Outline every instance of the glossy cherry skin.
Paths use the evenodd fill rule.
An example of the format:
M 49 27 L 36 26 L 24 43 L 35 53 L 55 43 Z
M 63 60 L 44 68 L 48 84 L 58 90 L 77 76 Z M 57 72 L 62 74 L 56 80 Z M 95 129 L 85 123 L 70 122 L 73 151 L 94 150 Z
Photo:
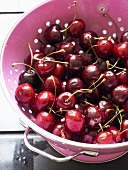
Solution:
M 15 98 L 18 102 L 23 103 L 29 103 L 33 101 L 35 97 L 35 90 L 34 89 L 30 84 L 26 83 L 24 84 L 22 84 L 17 87 L 15 91 Z
M 128 141 L 128 119 L 124 119 L 122 122 L 121 127 L 121 131 L 123 136 L 126 141 Z
M 69 22 L 68 26 L 70 26 L 67 31 L 69 35 L 70 36 L 75 38 L 79 38 L 85 30 L 86 26 L 85 22 L 81 19 L 77 19 L 74 21 Z
M 99 144 L 112 144 L 116 143 L 116 139 L 114 135 L 112 135 L 114 134 L 108 131 L 102 131 L 101 133 L 100 131 L 94 139 L 93 142 L 95 145 L 96 143 Z
M 55 44 L 61 42 L 63 39 L 63 32 L 62 34 L 60 25 L 56 24 L 54 24 L 48 27 L 47 28 L 44 33 L 44 38 L 47 42 L 51 44 Z
M 35 65 L 35 69 L 39 75 L 43 78 L 45 78 L 51 75 L 55 67 L 56 63 L 55 63 L 53 58 L 51 57 L 44 57 L 43 60 L 37 61 Z
M 49 131 L 51 131 L 55 123 L 55 119 L 53 115 L 52 114 L 45 111 L 42 111 L 38 113 L 35 121 L 36 124 L 43 129 Z
M 124 41 L 128 42 L 128 31 L 126 31 L 122 33 L 120 40 L 120 42 L 126 42 Z
M 65 50 L 62 52 L 56 53 L 56 60 L 63 61 L 64 61 L 65 58 L 68 54 L 73 53 L 74 53 L 75 49 L 75 47 L 72 42 L 64 42 L 62 43 L 61 43 L 57 46 L 56 51 Z
M 98 104 L 99 108 L 104 110 L 103 121 L 106 121 L 110 119 L 114 116 L 115 112 L 113 103 L 109 101 L 105 100 L 100 100 Z
M 60 94 L 56 99 L 56 105 L 57 109 L 60 109 L 61 108 L 65 110 L 72 109 L 74 108 L 76 101 L 76 99 L 74 95 L 71 94 L 73 93 L 68 92 L 64 92 Z
M 108 70 L 103 73 L 103 78 L 106 80 L 101 84 L 100 88 L 101 86 L 102 91 L 106 92 L 104 93 L 109 93 L 112 89 L 118 85 L 118 79 L 116 75 L 113 71 Z
M 99 76 L 100 78 L 101 73 L 101 69 L 97 66 L 93 64 L 88 65 L 87 68 L 86 66 L 82 72 L 82 79 L 85 83 L 86 81 L 86 84 L 91 84 L 97 80 L 98 80 Z
M 113 51 L 113 57 L 117 58 L 115 59 L 120 59 L 126 61 L 128 58 L 128 49 L 127 51 L 128 47 L 128 42 L 122 42 L 118 43 L 118 44 L 114 46 Z
M 46 56 L 56 51 L 56 46 L 55 45 L 47 44 L 42 44 L 40 48 L 40 53 L 41 51 L 44 55 L 45 56 Z M 50 55 L 50 56 L 54 58 L 54 54 Z
M 83 58 L 84 60 L 84 66 L 86 66 L 93 63 L 94 61 L 94 55 L 90 53 L 86 53 L 80 50 L 79 53 Z
M 66 74 L 66 70 L 65 65 L 58 63 L 56 63 L 55 67 L 52 73 L 53 76 L 57 77 L 61 80 L 63 80 Z
M 52 133 L 57 136 L 61 137 L 65 139 L 71 139 L 72 133 L 66 128 L 65 128 L 64 124 L 60 123 L 56 123 L 58 124 L 55 124 L 54 129 L 53 127 Z
M 114 126 L 111 126 L 105 130 L 108 131 L 112 133 L 115 137 L 116 139 L 116 143 L 120 143 L 123 142 L 123 136 L 121 132 Z
M 22 84 L 27 83 L 31 85 L 35 88 L 40 86 L 41 85 L 41 81 L 37 75 L 34 70 L 30 69 L 32 70 L 29 69 L 29 70 L 22 72 L 19 77 L 18 81 L 18 85 Z
M 92 44 L 92 46 L 96 44 L 96 39 L 95 38 L 99 36 L 94 32 L 92 31 L 86 31 L 80 36 L 79 40 L 79 44 L 86 52 L 91 46 Z
M 127 117 L 128 115 L 128 101 L 126 101 L 124 107 L 124 112 Z
M 113 89 L 111 93 L 111 97 L 114 103 L 119 105 L 123 105 L 126 101 L 128 98 L 128 86 L 124 85 L 120 85 L 114 88 Z
M 42 90 L 44 90 L 49 91 L 56 95 L 60 94 L 61 92 L 61 88 L 62 88 L 60 79 L 54 76 L 51 76 L 47 77 L 44 81 L 44 82 L 42 86 Z
M 83 89 L 84 89 L 85 85 L 84 87 L 84 82 L 79 78 L 75 77 L 70 79 L 67 81 L 66 87 L 66 91 L 68 91 L 72 93 L 73 93 L 78 90 Z M 79 93 L 74 94 L 76 98 L 82 97 L 83 95 L 83 93 L 81 92 L 77 92 Z
M 104 111 L 98 107 L 96 106 L 89 106 L 85 109 L 84 113 L 86 125 L 90 128 L 94 128 L 98 126 L 100 122 L 101 124 L 103 116 L 104 115 Z
M 94 137 L 98 134 L 97 133 L 96 129 L 92 129 L 85 127 L 80 133 L 80 139 L 82 143 L 87 143 L 92 144 L 93 142 Z
M 119 84 L 121 84 L 128 85 L 128 72 L 126 71 L 121 72 L 123 71 L 121 71 L 116 74 L 118 79 Z
M 81 112 L 80 112 L 77 110 L 70 110 L 66 112 L 65 119 L 65 127 L 71 131 L 71 132 L 75 132 L 76 133 L 82 131 L 85 125 L 85 121 L 84 117 Z
M 38 93 L 35 99 L 37 109 L 40 111 L 44 111 L 48 109 L 49 110 L 53 105 L 54 107 L 55 99 L 56 99 L 54 94 L 52 92 L 48 91 L 42 91 Z
M 105 59 L 111 56 L 113 49 L 113 45 L 111 41 L 106 39 L 102 39 L 104 40 L 98 40 L 95 47 L 94 48 L 98 56 L 99 57 Z

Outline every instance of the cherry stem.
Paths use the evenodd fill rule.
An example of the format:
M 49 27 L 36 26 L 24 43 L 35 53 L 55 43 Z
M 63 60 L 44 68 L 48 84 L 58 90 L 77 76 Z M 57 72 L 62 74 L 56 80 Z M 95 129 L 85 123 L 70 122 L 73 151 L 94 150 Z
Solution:
M 60 32 L 64 32 L 68 30 L 72 25 L 75 20 L 76 20 L 77 12 L 78 4 L 77 6 L 77 1 L 73 1 L 75 2 L 69 7 L 67 8 L 70 9 L 73 7 L 77 7 L 76 8 L 73 20 L 71 24 L 66 28 L 60 31 Z
M 17 65 L 24 65 L 34 70 L 35 72 L 38 76 L 43 83 L 44 81 L 43 80 L 36 70 L 37 69 L 35 69 L 31 66 L 27 64 L 23 63 L 13 63 L 12 65 L 13 67 Z
M 116 62 L 115 61 L 114 65 L 110 64 L 111 63 L 107 60 L 106 62 L 108 69 L 112 69 L 115 68 L 120 59 L 119 57 Z M 113 67 L 108 67 L 111 65 Z
M 95 106 L 95 105 L 85 100 L 84 102 L 89 105 L 91 106 Z
M 116 28 L 116 36 L 112 38 L 117 39 L 117 33 L 118 27 L 116 23 L 112 17 L 106 13 L 104 13 L 103 16 L 110 19 L 114 24 Z
M 30 67 L 31 65 L 30 69 L 30 71 L 33 63 L 33 56 L 34 58 L 33 54 L 30 44 L 31 43 L 28 43 L 29 51 L 30 49 L 31 58 Z

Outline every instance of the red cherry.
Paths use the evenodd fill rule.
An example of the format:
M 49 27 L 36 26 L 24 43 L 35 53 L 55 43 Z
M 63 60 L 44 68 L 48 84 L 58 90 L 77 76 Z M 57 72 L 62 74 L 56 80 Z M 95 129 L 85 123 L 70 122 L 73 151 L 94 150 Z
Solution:
M 99 144 L 112 144 L 116 143 L 116 139 L 114 135 L 112 135 L 114 134 L 108 131 L 102 131 L 101 133 L 100 131 L 94 139 L 93 142 L 94 144 L 98 143 Z
M 116 74 L 118 79 L 120 85 L 121 84 L 128 85 L 128 72 L 126 71 L 121 72 L 123 71 L 121 71 Z
M 36 118 L 35 123 L 40 127 L 48 131 L 49 131 L 53 128 L 55 121 L 55 119 L 53 115 L 47 112 L 43 111 L 42 111 L 38 113 Z
M 42 91 L 38 93 L 35 99 L 36 105 L 39 111 L 43 111 L 42 110 L 44 111 L 48 109 L 50 109 L 50 106 L 51 108 L 54 104 L 55 100 L 55 95 L 49 91 Z
M 122 33 L 120 40 L 120 42 L 126 42 L 124 41 L 128 42 L 128 31 L 126 31 Z
M 128 58 L 128 42 L 122 42 L 118 43 L 118 44 L 114 46 L 113 51 L 113 56 L 118 59 L 125 60 L 125 62 Z
M 22 84 L 17 87 L 15 91 L 15 97 L 18 102 L 25 103 L 29 103 L 33 101 L 35 97 L 35 91 L 33 87 L 29 84 L 25 83 L 26 84 Z
M 70 110 L 66 112 L 65 119 L 65 124 L 66 128 L 70 130 L 72 132 L 76 132 L 74 133 L 79 132 L 82 130 L 83 130 L 83 129 L 85 125 L 85 121 L 84 117 L 81 112 L 80 112 L 77 110 Z
M 56 63 L 56 65 L 52 73 L 53 76 L 57 77 L 61 80 L 63 80 L 66 73 L 66 70 L 65 66 L 59 63 Z
M 76 38 L 78 38 L 84 33 L 86 25 L 84 21 L 81 19 L 76 19 L 75 21 L 71 21 L 68 25 L 70 26 L 67 31 L 70 36 Z
M 126 141 L 128 141 L 128 119 L 124 119 L 122 122 L 121 127 L 121 131 L 123 136 Z

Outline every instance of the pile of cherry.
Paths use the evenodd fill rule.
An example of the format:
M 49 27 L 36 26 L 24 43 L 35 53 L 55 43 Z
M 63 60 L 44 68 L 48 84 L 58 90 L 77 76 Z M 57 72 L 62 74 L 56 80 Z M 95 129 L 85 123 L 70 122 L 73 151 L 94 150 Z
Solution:
M 26 56 L 24 64 L 26 69 L 23 73 L 20 74 L 18 82 L 18 86 L 15 92 L 15 98 L 19 104 L 27 104 L 32 112 L 34 117 L 33 121 L 42 128 L 60 137 L 75 141 L 86 143 L 93 143 L 106 144 L 119 143 L 128 141 L 128 61 L 128 32 L 123 32 L 121 38 L 103 37 L 98 37 L 97 32 L 86 30 L 86 23 L 81 19 L 75 19 L 69 23 L 67 29 L 62 29 L 59 24 L 53 24 L 46 28 L 43 37 L 39 38 L 41 45 L 39 52 L 33 52 L 30 47 L 30 55 Z M 44 38 L 45 43 L 41 42 Z

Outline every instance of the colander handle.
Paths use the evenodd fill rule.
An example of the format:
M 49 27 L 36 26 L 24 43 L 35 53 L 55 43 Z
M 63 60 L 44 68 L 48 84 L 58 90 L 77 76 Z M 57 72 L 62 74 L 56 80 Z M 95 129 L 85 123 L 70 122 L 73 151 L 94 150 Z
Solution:
M 98 152 L 90 151 L 82 151 L 73 155 L 64 157 L 65 158 L 59 158 L 49 154 L 50 153 L 47 153 L 31 145 L 28 141 L 28 135 L 29 133 L 32 129 L 29 127 L 27 127 L 24 133 L 24 140 L 25 144 L 30 150 L 35 152 L 36 153 L 40 154 L 41 155 L 57 162 L 65 162 L 70 160 L 74 158 L 79 155 L 84 155 L 91 156 L 95 157 L 98 156 Z

